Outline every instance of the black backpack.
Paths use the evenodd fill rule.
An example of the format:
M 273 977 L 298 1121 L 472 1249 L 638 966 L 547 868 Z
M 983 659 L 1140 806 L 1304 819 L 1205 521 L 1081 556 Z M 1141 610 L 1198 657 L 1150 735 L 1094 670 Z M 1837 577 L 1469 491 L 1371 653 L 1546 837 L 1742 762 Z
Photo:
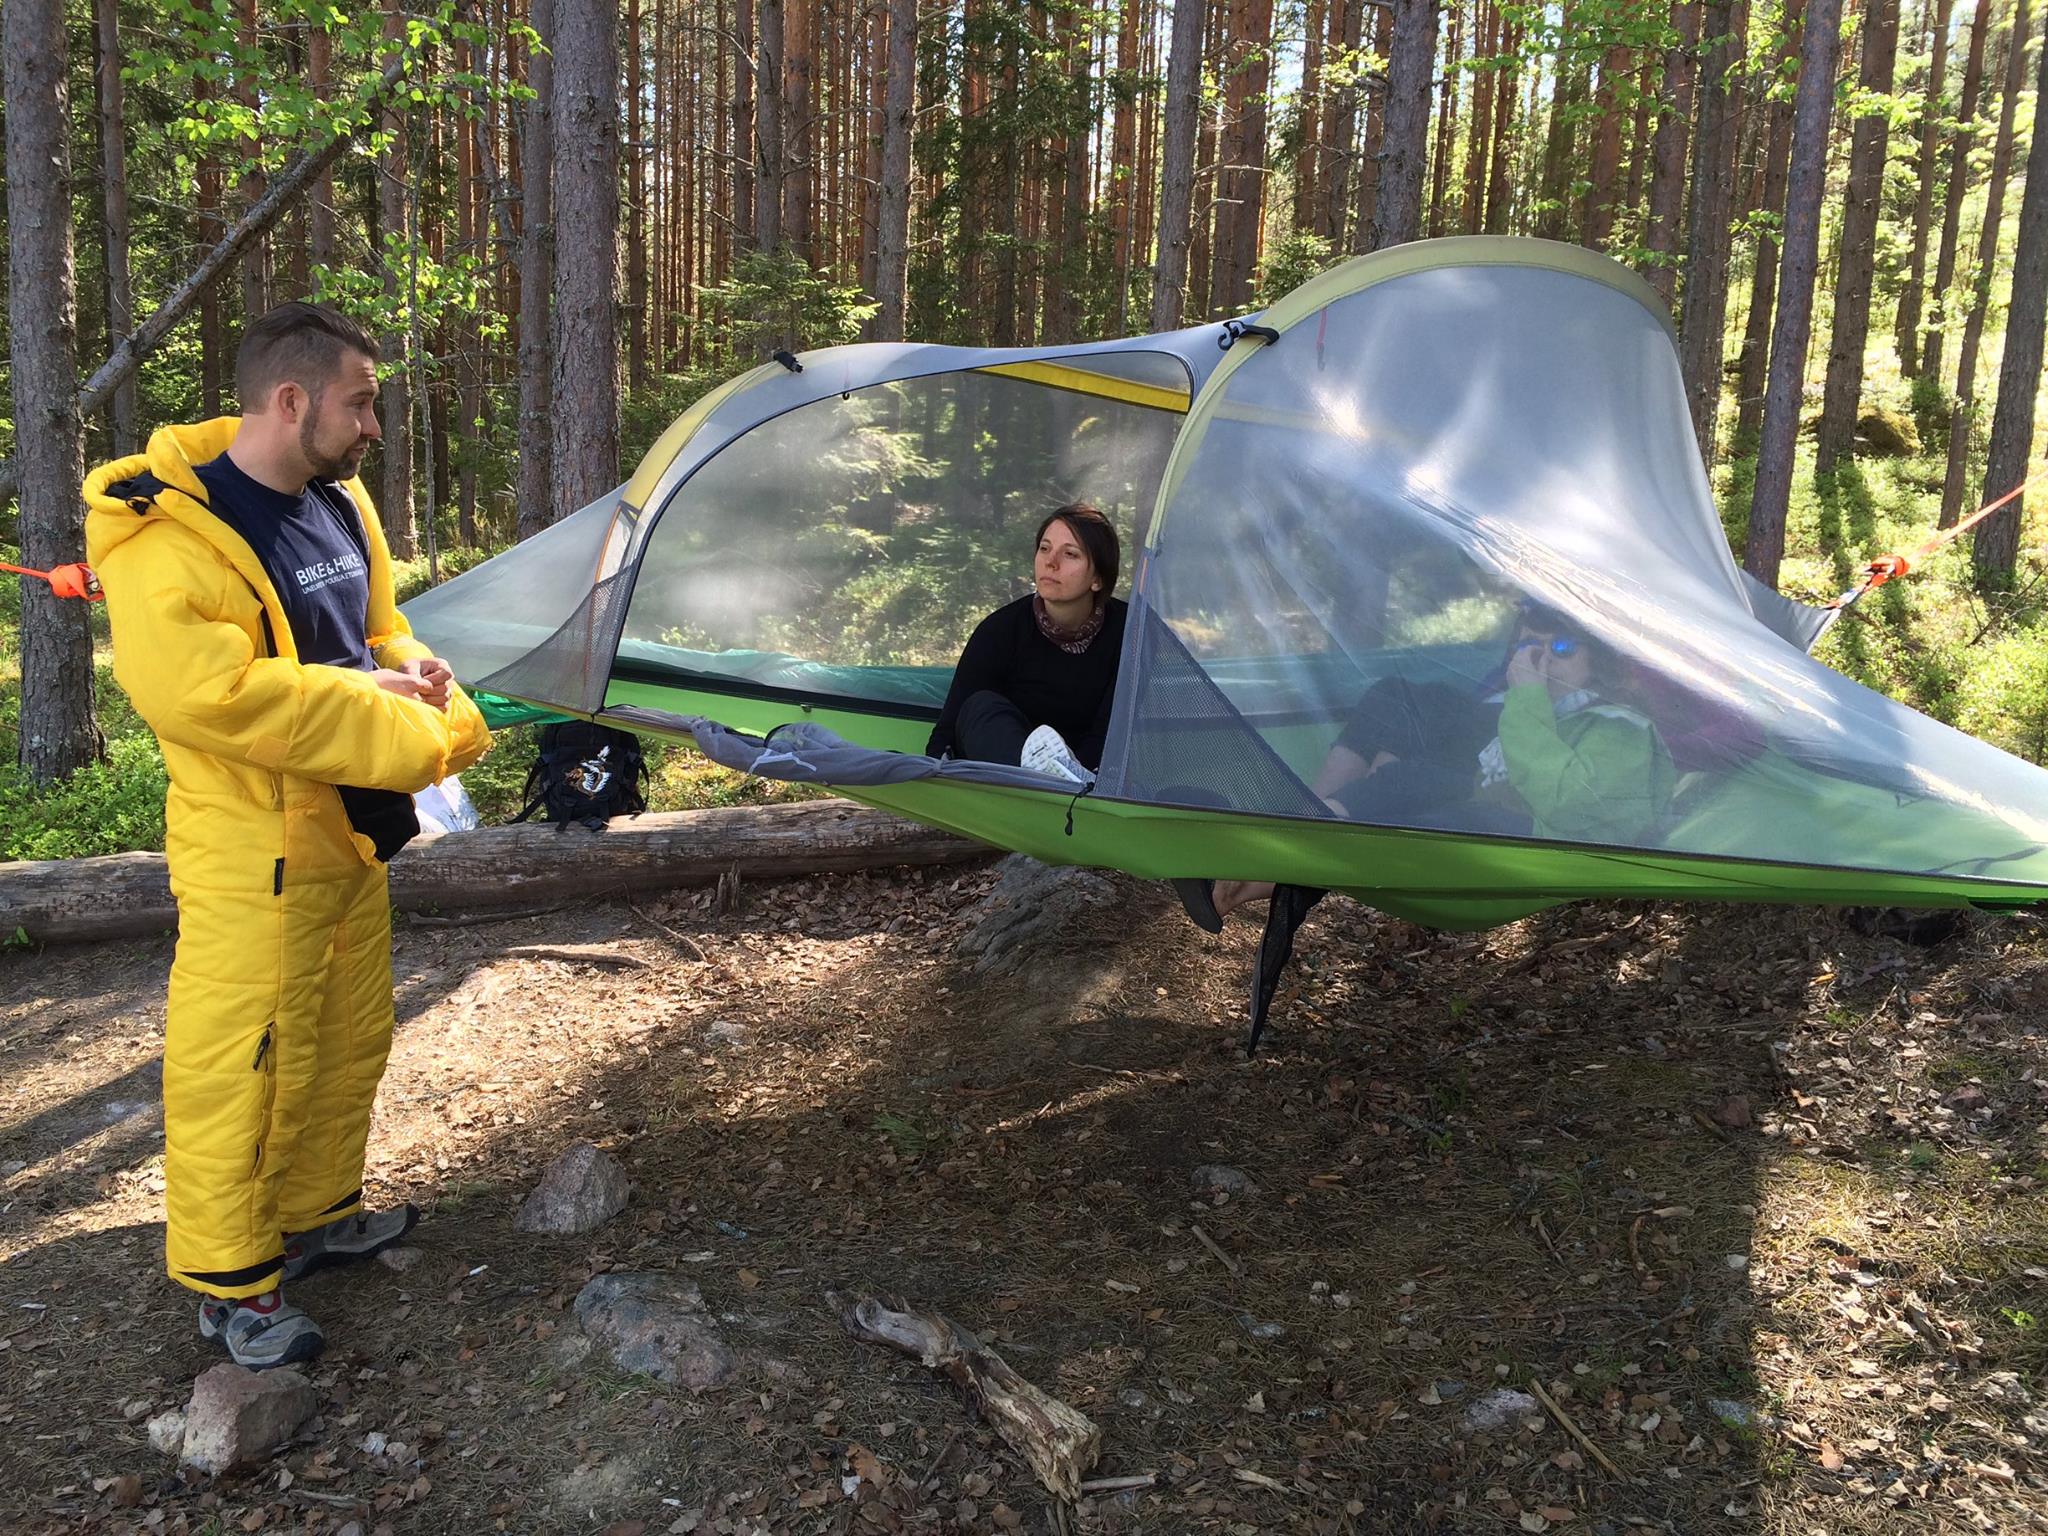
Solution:
M 512 821 L 523 822 L 537 814 L 561 828 L 575 821 L 596 832 L 614 815 L 637 815 L 648 808 L 643 787 L 649 775 L 639 738 L 631 733 L 579 720 L 567 720 L 546 725 L 540 733 L 538 757 L 530 770 L 526 786 L 527 805 Z

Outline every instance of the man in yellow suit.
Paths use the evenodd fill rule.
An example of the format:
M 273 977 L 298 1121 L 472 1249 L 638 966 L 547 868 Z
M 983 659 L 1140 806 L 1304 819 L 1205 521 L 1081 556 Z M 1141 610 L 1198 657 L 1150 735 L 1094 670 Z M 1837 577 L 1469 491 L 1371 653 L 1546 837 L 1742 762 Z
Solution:
M 169 774 L 166 854 L 181 927 L 169 985 L 165 1050 L 167 1265 L 172 1278 L 200 1294 L 200 1333 L 256 1369 L 313 1358 L 325 1344 L 317 1323 L 283 1299 L 283 1283 L 324 1264 L 367 1257 L 400 1240 L 418 1217 L 414 1208 L 369 1212 L 361 1190 L 369 1116 L 394 1029 L 386 860 L 418 829 L 409 795 L 473 763 L 490 744 L 481 715 L 396 610 L 390 556 L 357 467 L 379 433 L 375 342 L 355 323 L 323 306 L 293 303 L 274 308 L 249 326 L 236 361 L 243 416 L 156 431 L 146 452 L 99 468 L 86 481 L 88 555 L 108 597 L 116 676 L 160 741 Z

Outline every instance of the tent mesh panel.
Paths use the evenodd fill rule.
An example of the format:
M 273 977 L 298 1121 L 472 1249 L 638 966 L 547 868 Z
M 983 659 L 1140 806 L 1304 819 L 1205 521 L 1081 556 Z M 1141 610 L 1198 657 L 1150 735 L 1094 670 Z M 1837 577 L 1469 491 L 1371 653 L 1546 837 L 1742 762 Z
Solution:
M 571 616 L 549 638 L 519 660 L 478 682 L 483 689 L 513 697 L 559 703 L 580 712 L 594 712 L 602 706 L 634 568 L 630 567 L 597 583 Z
M 1254 808 L 1271 814 L 1326 817 L 1330 812 L 1247 721 L 1176 636 L 1141 599 L 1134 603 L 1118 687 L 1121 697 L 1105 754 L 1104 790 L 1121 796 L 1190 807 Z

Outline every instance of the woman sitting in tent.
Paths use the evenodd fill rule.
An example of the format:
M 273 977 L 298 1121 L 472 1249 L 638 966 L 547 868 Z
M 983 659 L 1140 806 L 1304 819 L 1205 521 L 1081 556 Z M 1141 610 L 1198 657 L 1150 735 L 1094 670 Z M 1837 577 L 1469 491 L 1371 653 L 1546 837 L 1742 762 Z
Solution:
M 1078 783 L 1092 783 L 1104 749 L 1126 618 L 1126 603 L 1112 596 L 1120 565 L 1120 543 L 1113 527 L 1094 505 L 1075 503 L 1057 508 L 1039 525 L 1034 561 L 1035 592 L 995 611 L 979 623 L 962 652 L 944 706 L 926 748 L 928 756 L 1013 764 Z
M 1580 842 L 1626 844 L 1641 838 L 1668 810 L 1676 775 L 1657 728 L 1644 714 L 1618 701 L 1625 663 L 1561 623 L 1525 610 L 1504 665 L 1473 692 L 1389 678 L 1368 689 L 1327 756 L 1312 788 L 1335 814 L 1347 820 L 1474 831 Z M 1192 921 L 1214 933 L 1232 908 L 1273 895 L 1270 882 L 1175 881 Z

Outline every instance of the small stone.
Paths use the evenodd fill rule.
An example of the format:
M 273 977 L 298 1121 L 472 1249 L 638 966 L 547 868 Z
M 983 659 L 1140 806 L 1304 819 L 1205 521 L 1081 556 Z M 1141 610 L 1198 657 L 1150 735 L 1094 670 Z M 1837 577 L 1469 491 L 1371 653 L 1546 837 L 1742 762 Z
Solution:
M 573 1307 L 579 1323 L 594 1344 L 606 1350 L 621 1369 L 695 1391 L 717 1387 L 733 1375 L 738 1361 L 717 1331 L 696 1286 L 664 1274 L 610 1274 L 595 1277 L 580 1290 Z
M 1981 1084 L 1967 1083 L 1944 1098 L 1942 1102 L 1946 1107 L 1959 1113 L 1969 1114 L 1985 1107 L 1990 1103 L 1989 1096 Z
M 1191 1185 L 1197 1194 L 1212 1195 L 1219 1192 L 1231 1196 L 1249 1195 L 1257 1192 L 1258 1185 L 1243 1170 L 1227 1165 L 1204 1165 L 1194 1169 L 1190 1176 Z
M 399 1246 L 386 1249 L 378 1254 L 378 1261 L 385 1267 L 397 1273 L 405 1273 L 411 1269 L 419 1262 L 423 1255 L 420 1249 L 409 1246 Z
M 1749 1266 L 1749 1259 L 1747 1255 L 1739 1254 L 1729 1254 L 1724 1257 L 1725 1266 L 1731 1271 L 1738 1272 L 1746 1271 Z
M 1738 1093 L 1726 1096 L 1716 1107 L 1713 1113 L 1714 1122 L 1725 1128 L 1739 1130 L 1751 1128 L 1755 1123 L 1752 1107 L 1747 1095 Z
M 318 1394 L 305 1377 L 289 1367 L 256 1373 L 230 1363 L 218 1364 L 200 1375 L 187 1408 L 182 1461 L 212 1475 L 257 1463 L 287 1443 L 318 1407 Z
M 625 1209 L 630 1186 L 625 1170 L 604 1152 L 588 1142 L 579 1142 L 561 1155 L 544 1172 L 538 1185 L 520 1208 L 515 1223 L 518 1230 L 573 1236 L 591 1231 Z
M 721 1019 L 712 1022 L 706 1029 L 706 1038 L 711 1042 L 731 1047 L 739 1047 L 747 1044 L 751 1031 L 747 1025 L 736 1021 Z
M 186 1415 L 183 1409 L 172 1408 L 149 1419 L 145 1429 L 152 1448 L 162 1455 L 177 1456 L 182 1450 L 186 1427 Z
M 1245 1312 L 1237 1315 L 1238 1325 L 1253 1339 L 1264 1341 L 1274 1341 L 1286 1336 L 1285 1326 L 1275 1321 L 1262 1321 Z
M 1509 1426 L 1527 1416 L 1541 1411 L 1539 1402 L 1528 1393 L 1508 1388 L 1499 1388 L 1488 1392 L 1478 1398 L 1467 1408 L 1464 1418 L 1465 1427 L 1473 1433 L 1493 1433 Z
M 150 1399 L 138 1397 L 124 1403 L 121 1410 L 124 1420 L 131 1423 L 136 1422 L 148 1416 L 154 1404 Z
M 110 1490 L 111 1504 L 117 1508 L 133 1508 L 141 1503 L 143 1492 L 142 1478 L 137 1474 L 129 1473 L 116 1478 Z

